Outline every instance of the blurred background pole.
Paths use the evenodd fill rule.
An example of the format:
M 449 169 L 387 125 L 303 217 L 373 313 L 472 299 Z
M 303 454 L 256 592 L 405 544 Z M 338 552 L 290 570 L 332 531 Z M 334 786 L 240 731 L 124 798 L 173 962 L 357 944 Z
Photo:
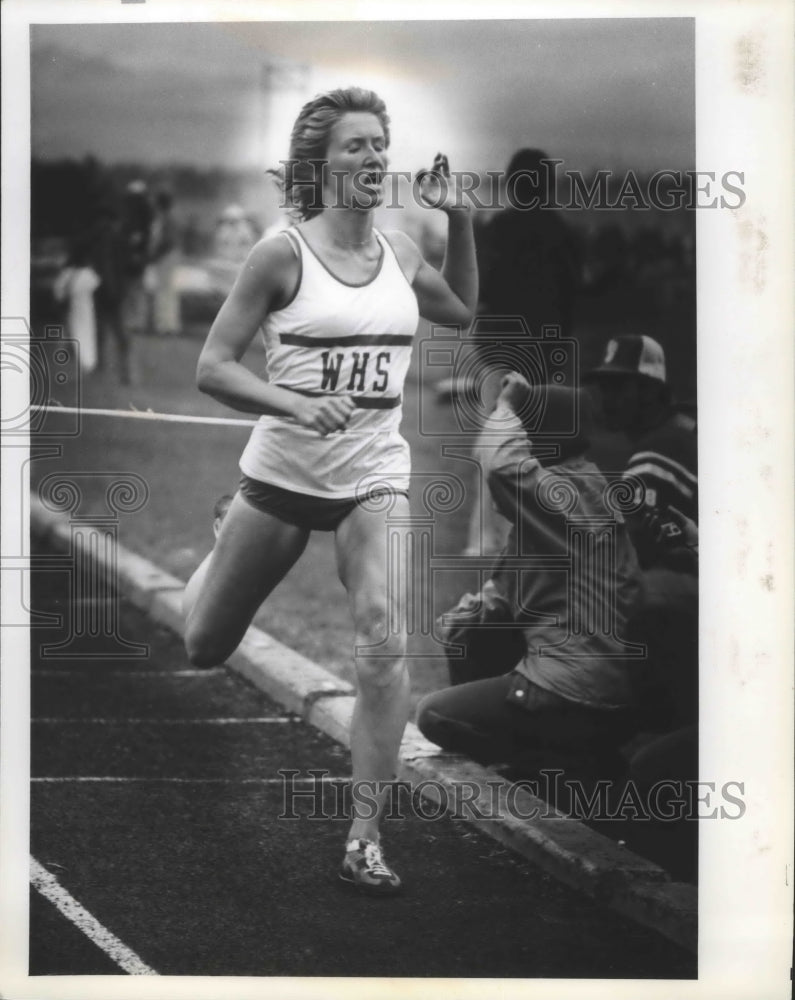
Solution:
M 308 98 L 310 71 L 309 66 L 285 60 L 269 60 L 260 65 L 259 91 L 261 103 L 260 122 L 260 144 L 262 163 L 266 169 L 276 167 L 281 159 L 287 158 L 290 132 L 298 111 Z

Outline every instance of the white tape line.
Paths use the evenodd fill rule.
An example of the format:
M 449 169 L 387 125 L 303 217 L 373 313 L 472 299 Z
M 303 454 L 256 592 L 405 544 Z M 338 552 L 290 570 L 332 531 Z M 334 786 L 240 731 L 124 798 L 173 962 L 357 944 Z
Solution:
M 31 677 L 52 679 L 57 678 L 103 679 L 107 678 L 122 679 L 127 677 L 137 679 L 148 679 L 199 678 L 204 677 L 213 678 L 228 674 L 227 668 L 223 667 L 169 670 L 104 669 L 100 668 L 95 670 L 84 668 L 57 668 L 53 669 L 37 668 L 30 671 Z
M 251 427 L 256 426 L 257 420 L 162 413 L 148 411 L 69 407 L 61 406 L 44 406 L 35 408 L 36 412 L 105 416 L 132 419 L 154 420 L 164 422 Z
M 216 718 L 164 718 L 150 717 L 142 718 L 48 717 L 33 718 L 32 723 L 41 724 L 62 724 L 125 725 L 229 725 L 252 724 L 288 724 L 294 720 L 289 717 Z
M 34 888 L 52 903 L 59 911 L 122 969 L 130 975 L 159 975 L 156 971 L 148 966 L 131 950 L 105 927 L 90 913 L 82 907 L 48 870 L 31 857 L 30 862 L 30 881 Z

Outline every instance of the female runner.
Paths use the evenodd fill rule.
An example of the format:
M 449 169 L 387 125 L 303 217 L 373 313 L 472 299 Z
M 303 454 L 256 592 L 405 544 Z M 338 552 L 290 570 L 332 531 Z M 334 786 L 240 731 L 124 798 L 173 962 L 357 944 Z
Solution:
M 390 136 L 386 106 L 373 92 L 352 88 L 324 94 L 304 105 L 294 125 L 284 191 L 302 221 L 290 229 L 256 244 L 210 331 L 196 370 L 199 388 L 236 409 L 261 415 L 239 462 L 243 475 L 186 621 L 186 645 L 192 664 L 218 665 L 237 647 L 260 604 L 301 556 L 312 530 L 334 531 L 338 573 L 347 592 L 355 628 L 357 691 L 350 736 L 353 782 L 368 782 L 368 788 L 394 780 L 400 743 L 409 713 L 409 684 L 405 662 L 405 622 L 398 636 L 387 625 L 405 603 L 388 585 L 384 504 L 367 503 L 368 490 L 389 491 L 392 513 L 408 518 L 409 447 L 399 432 L 402 390 L 419 315 L 435 322 L 468 326 L 477 301 L 477 276 L 471 216 L 440 154 L 421 191 L 449 217 L 448 245 L 441 274 L 431 267 L 405 233 L 380 233 L 373 227 L 373 211 L 382 198 Z M 386 866 L 379 845 L 379 815 L 355 805 L 340 877 L 366 892 L 393 893 L 400 887 L 400 878 Z M 261 327 L 267 354 L 267 382 L 247 370 L 239 361 Z M 381 811 L 386 791 L 377 796 Z

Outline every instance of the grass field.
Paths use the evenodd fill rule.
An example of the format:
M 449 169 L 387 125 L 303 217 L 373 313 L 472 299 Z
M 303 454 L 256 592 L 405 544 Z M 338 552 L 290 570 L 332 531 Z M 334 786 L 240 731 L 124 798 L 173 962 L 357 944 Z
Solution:
M 185 580 L 212 546 L 211 520 L 214 501 L 221 493 L 234 492 L 239 477 L 237 462 L 249 433 L 247 428 L 136 421 L 84 415 L 79 436 L 63 440 L 60 457 L 35 459 L 30 466 L 33 487 L 50 473 L 91 472 L 79 514 L 105 515 L 105 482 L 97 474 L 134 472 L 143 477 L 149 486 L 149 500 L 140 512 L 121 516 L 119 535 L 122 544 Z M 352 632 L 345 593 L 337 578 L 331 534 L 314 534 L 302 559 L 266 602 L 254 622 L 285 643 L 348 679 L 352 678 Z M 193 310 L 187 335 L 177 338 L 142 337 L 136 340 L 138 384 L 131 388 L 119 387 L 112 373 L 88 375 L 82 382 L 82 405 L 88 408 L 134 409 L 194 415 L 242 416 L 196 391 L 194 379 L 196 362 L 211 316 L 204 321 Z M 405 391 L 403 432 L 411 444 L 414 471 L 421 475 L 447 473 L 460 477 L 470 497 L 473 484 L 472 464 L 444 452 L 455 439 L 456 423 L 451 404 L 436 399 L 431 379 L 419 372 L 420 340 L 429 335 L 422 326 Z M 642 303 L 616 323 L 604 303 L 601 312 L 589 308 L 590 317 L 577 328 L 583 369 L 595 360 L 607 335 L 632 329 L 657 336 L 666 348 L 673 377 L 691 394 L 695 386 L 693 315 L 684 307 L 667 315 L 643 315 Z M 410 666 L 415 697 L 446 684 L 446 668 L 431 639 L 418 635 L 412 640 Z M 458 555 L 466 544 L 469 502 L 454 511 L 433 516 L 433 553 L 440 556 Z M 434 573 L 432 591 L 434 616 L 449 608 L 465 589 L 478 589 L 478 573 L 471 570 Z M 592 455 L 604 468 L 621 469 L 627 450 L 626 442 L 602 433 L 596 436 Z M 256 343 L 245 359 L 254 372 L 263 370 L 263 349 Z M 421 514 L 424 510 L 420 488 L 412 498 L 412 513 Z M 439 432 L 439 437 L 420 432 L 429 425 Z

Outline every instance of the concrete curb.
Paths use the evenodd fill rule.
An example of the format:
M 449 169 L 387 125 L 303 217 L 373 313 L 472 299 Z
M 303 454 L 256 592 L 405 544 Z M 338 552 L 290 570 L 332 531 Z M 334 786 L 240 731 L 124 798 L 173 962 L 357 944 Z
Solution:
M 539 865 L 559 879 L 639 923 L 652 928 L 691 951 L 697 951 L 697 887 L 673 882 L 662 868 L 626 850 L 608 838 L 553 810 L 545 801 L 468 759 L 444 753 L 409 723 L 401 745 L 399 778 L 413 782 L 430 802 L 476 824 L 485 833 Z M 353 686 L 253 626 L 226 664 L 282 705 L 339 742 L 347 746 L 355 693 Z M 182 597 L 184 583 L 118 544 L 109 556 L 103 545 L 92 556 L 105 573 L 114 575 L 120 592 L 140 609 L 181 636 L 183 632 Z M 69 554 L 74 543 L 70 523 L 64 515 L 51 512 L 33 495 L 30 512 L 31 533 Z

